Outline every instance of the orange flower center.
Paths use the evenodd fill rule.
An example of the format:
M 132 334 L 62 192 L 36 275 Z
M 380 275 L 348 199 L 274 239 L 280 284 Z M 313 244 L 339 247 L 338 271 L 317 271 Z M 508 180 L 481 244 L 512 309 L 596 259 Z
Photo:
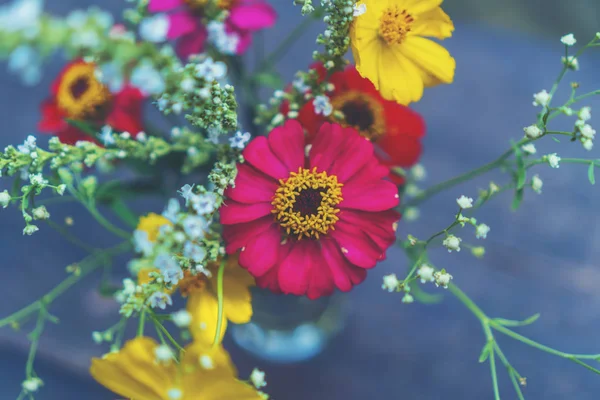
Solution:
M 380 20 L 379 34 L 385 41 L 388 45 L 401 44 L 404 40 L 411 29 L 411 25 L 414 19 L 405 9 L 400 9 L 399 5 L 395 5 L 387 8 L 383 13 Z
M 297 235 L 298 239 L 307 238 L 317 238 L 328 233 L 339 219 L 337 215 L 340 211 L 337 205 L 343 200 L 341 189 L 343 185 L 339 183 L 336 175 L 329 175 L 325 172 L 318 173 L 315 168 L 311 170 L 304 168 L 299 168 L 298 172 L 291 172 L 288 178 L 279 180 L 280 185 L 272 201 L 273 208 L 272 212 L 281 226 L 285 229 L 288 235 Z
M 334 122 L 340 123 L 343 127 L 351 127 L 355 129 L 364 137 L 372 141 L 376 140 L 385 133 L 385 127 L 384 109 L 381 103 L 371 96 L 362 92 L 356 91 L 349 91 L 340 94 L 331 99 L 334 110 L 342 112 L 344 116 L 341 121 L 333 116 L 329 118 Z
M 206 281 L 207 277 L 201 273 L 197 273 L 195 276 L 186 270 L 184 273 L 184 278 L 178 282 L 178 287 L 182 296 L 186 297 L 195 292 L 200 291 L 204 289 L 206 285 Z
M 105 110 L 111 99 L 111 94 L 108 88 L 97 80 L 95 76 L 95 65 L 90 63 L 79 63 L 73 65 L 67 70 L 62 78 L 58 88 L 57 97 L 57 102 L 58 106 L 69 118 L 76 119 L 91 119 L 96 118 Z
M 210 0 L 184 0 L 187 5 L 192 9 L 199 10 L 205 7 L 209 4 Z M 217 7 L 224 10 L 230 10 L 235 4 L 238 0 L 217 0 L 216 3 Z

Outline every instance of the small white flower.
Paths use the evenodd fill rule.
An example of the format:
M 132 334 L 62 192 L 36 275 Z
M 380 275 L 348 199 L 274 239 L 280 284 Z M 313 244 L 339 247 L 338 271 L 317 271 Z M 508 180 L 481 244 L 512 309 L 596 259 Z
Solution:
M 178 218 L 177 219 L 178 214 L 180 211 L 180 204 L 178 200 L 174 198 L 173 198 L 168 201 L 168 202 L 166 207 L 162 214 L 165 218 L 169 219 L 171 222 L 176 223 Z
M 571 33 L 561 37 L 561 39 L 560 39 L 563 44 L 567 46 L 573 46 L 576 42 L 576 40 L 573 34 Z
M 189 199 L 192 206 L 197 213 L 201 215 L 211 214 L 216 210 L 217 196 L 216 194 L 212 192 L 202 194 L 198 195 L 192 194 Z
M 419 267 L 419 268 L 417 272 L 417 276 L 419 276 L 421 281 L 421 283 L 432 282 L 434 281 L 434 276 L 435 270 L 433 267 L 426 265 L 428 264 L 424 264 Z
M 360 16 L 366 13 L 367 9 L 367 8 L 366 4 L 362 3 L 364 4 L 355 4 L 353 8 L 353 16 L 356 17 Z
M 137 141 L 143 143 L 147 141 L 147 136 L 146 132 L 142 131 L 141 131 L 137 133 L 136 138 Z
M 448 252 L 452 252 L 453 250 L 459 252 L 460 252 L 460 244 L 462 240 L 462 239 L 457 237 L 453 235 L 449 235 L 444 239 L 443 244 L 448 250 Z
M 559 168 L 560 165 L 559 164 L 561 159 L 562 158 L 558 156 L 557 153 L 551 153 L 553 154 L 548 154 L 546 157 L 549 165 L 553 168 Z
M 22 153 L 23 154 L 30 154 L 35 151 L 37 147 L 36 143 L 36 139 L 33 135 L 29 135 L 24 142 L 23 145 L 18 145 L 17 147 L 18 151 Z
M 44 186 L 48 184 L 48 182 L 47 180 L 43 178 L 42 174 L 38 173 L 39 174 L 31 174 L 30 173 L 29 178 L 31 185 Z
M 168 345 L 163 344 L 156 347 L 154 352 L 155 354 L 156 360 L 159 362 L 169 362 L 173 360 L 174 356 L 174 354 L 172 350 Z
M 293 80 L 292 85 L 298 92 L 303 93 L 307 93 L 310 88 L 308 85 L 307 86 L 303 77 L 299 76 Z
M 167 294 L 163 292 L 159 291 L 155 291 L 149 298 L 148 301 L 151 307 L 154 308 L 159 308 L 163 310 L 165 309 L 167 305 L 170 306 L 172 305 L 172 301 L 171 297 Z
M 102 127 L 99 139 L 104 145 L 108 146 L 114 144 L 115 142 L 113 135 L 113 131 L 111 126 L 105 125 L 107 126 Z
M 537 150 L 536 149 L 535 145 L 533 143 L 529 143 L 527 144 L 522 146 L 521 148 L 523 151 L 524 152 L 528 154 L 535 154 Z
M 11 198 L 11 197 L 7 190 L 3 190 L 5 191 L 0 192 L 0 207 L 1 205 L 4 209 L 5 208 L 10 204 Z
M 319 115 L 327 116 L 331 115 L 333 111 L 333 107 L 330 102 L 328 97 L 323 95 L 320 95 L 315 97 L 313 104 L 314 108 L 316 114 L 321 114 Z
M 185 184 L 178 192 L 185 200 L 185 206 L 188 206 L 190 198 L 190 197 L 194 195 L 193 191 L 193 187 L 194 185 Z
M 43 383 L 40 378 L 30 378 L 22 382 L 22 387 L 26 392 L 31 393 L 36 392 Z
M 416 165 L 412 167 L 410 171 L 413 177 L 416 181 L 421 181 L 425 179 L 427 175 L 426 171 L 423 165 L 421 164 L 416 164 Z
M 202 368 L 205 369 L 210 370 L 215 368 L 213 360 L 209 355 L 204 354 L 199 357 L 199 362 Z
M 133 239 L 134 247 L 136 252 L 141 253 L 145 256 L 150 256 L 153 251 L 153 243 L 149 241 L 147 232 L 140 230 L 135 230 L 133 234 Z
M 254 386 L 258 389 L 259 389 L 267 385 L 266 381 L 265 380 L 265 372 L 262 371 L 256 368 L 254 368 L 250 376 L 250 380 Z
M 487 237 L 488 232 L 490 231 L 490 227 L 485 224 L 479 224 L 476 228 L 476 238 L 480 239 L 481 238 L 486 239 Z
M 533 104 L 535 106 L 543 106 L 543 107 L 547 106 L 551 99 L 550 95 L 546 90 L 542 90 L 542 91 L 537 93 L 533 95 L 534 99 Z
M 60 184 L 60 185 L 56 187 L 56 192 L 61 196 L 63 195 L 66 189 L 66 184 Z
M 541 180 L 537 174 L 533 176 L 532 179 L 531 184 L 532 182 L 532 188 L 536 193 L 541 194 L 542 192 L 543 181 Z
M 589 124 L 585 124 L 579 128 L 580 131 L 582 135 L 583 136 L 588 139 L 594 139 L 596 132 Z
M 566 58 L 563 56 L 560 61 L 570 69 L 576 71 L 580 70 L 579 69 L 579 64 L 578 59 L 574 56 L 568 56 L 568 58 Z
M 143 40 L 151 42 L 156 43 L 164 42 L 167 38 L 167 34 L 169 30 L 169 17 L 165 14 L 156 14 L 153 16 L 147 17 L 142 20 L 139 26 L 139 30 L 140 36 Z
M 404 303 L 409 304 L 414 302 L 414 297 L 409 293 L 405 293 L 401 301 Z
M 391 274 L 389 275 L 384 275 L 383 280 L 382 289 L 389 291 L 387 292 L 392 292 L 396 290 L 400 281 L 397 278 L 396 274 Z
M 131 138 L 131 134 L 129 132 L 125 131 L 120 134 L 120 137 L 125 140 L 129 140 Z
M 593 141 L 589 139 L 583 139 L 582 142 L 583 147 L 588 151 L 592 150 L 593 148 Z
M 208 227 L 207 221 L 203 218 L 199 216 L 190 216 L 192 215 L 186 217 L 183 221 L 183 226 L 184 230 L 189 237 L 193 240 L 203 238 Z
M 453 278 L 453 276 L 444 271 L 439 271 L 434 274 L 435 283 L 437 287 L 441 286 L 446 289 L 447 289 L 450 282 Z
M 32 210 L 32 213 L 35 220 L 46 220 L 50 218 L 50 215 L 46 208 L 42 205 Z
M 93 331 L 92 334 L 92 340 L 93 340 L 95 344 L 100 344 L 102 343 L 104 339 L 103 338 L 102 333 L 101 333 L 97 331 Z
M 523 129 L 527 137 L 533 139 L 539 138 L 542 134 L 543 133 L 537 125 L 531 125 L 524 128 Z
M 581 108 L 578 114 L 579 119 L 583 121 L 587 121 L 587 120 L 591 119 L 591 107 L 587 106 Z
M 468 209 L 473 207 L 473 199 L 467 197 L 463 195 L 460 198 L 456 199 L 456 201 L 459 207 L 460 207 L 463 209 Z
M 33 225 L 28 225 L 24 228 L 23 233 L 23 235 L 27 235 L 30 236 L 34 234 L 35 232 L 39 231 L 39 228 L 37 226 Z
M 403 217 L 406 221 L 413 221 L 417 220 L 420 216 L 420 210 L 416 207 L 409 207 L 404 210 Z
M 137 65 L 133 70 L 130 80 L 131 85 L 136 87 L 145 94 L 150 95 L 158 95 L 164 92 L 166 88 L 166 83 L 161 73 L 154 67 L 150 61 L 144 60 Z
M 195 88 L 196 81 L 192 78 L 188 77 L 182 80 L 180 86 L 183 91 L 188 92 L 192 92 Z
M 160 270 L 163 277 L 165 283 L 170 283 L 175 285 L 183 278 L 184 274 L 178 262 L 174 260 L 170 254 L 163 252 L 158 255 L 155 259 L 154 263 L 156 267 Z
M 191 314 L 190 314 L 187 310 L 183 309 L 171 314 L 172 320 L 175 325 L 180 328 L 185 328 L 189 326 L 192 320 Z
M 250 141 L 252 135 L 248 132 L 242 133 L 241 131 L 237 131 L 234 137 L 231 137 L 229 140 L 231 147 L 235 149 L 242 150 L 245 148 L 246 144 Z
M 188 258 L 197 263 L 203 262 L 207 254 L 206 250 L 202 247 L 192 242 L 187 241 L 184 246 L 183 253 L 184 257 Z
M 183 393 L 180 389 L 176 388 L 170 388 L 167 393 L 169 400 L 179 400 L 183 398 Z

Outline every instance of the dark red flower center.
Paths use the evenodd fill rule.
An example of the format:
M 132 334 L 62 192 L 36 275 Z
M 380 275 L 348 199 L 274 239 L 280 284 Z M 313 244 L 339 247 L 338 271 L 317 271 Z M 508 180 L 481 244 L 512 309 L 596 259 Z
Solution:
M 323 189 L 318 189 L 308 188 L 300 191 L 299 195 L 296 198 L 293 208 L 294 211 L 298 212 L 304 216 L 315 215 L 318 213 L 318 209 L 321 205 Z
M 383 106 L 379 100 L 371 95 L 360 91 L 352 90 L 335 95 L 331 100 L 334 111 L 339 111 L 344 115 L 342 120 L 334 112 L 329 119 L 333 122 L 339 123 L 345 127 L 351 127 L 355 129 L 364 137 L 372 141 L 376 140 L 385 133 L 385 123 L 384 110 Z
M 363 102 L 357 101 L 349 101 L 342 106 L 341 111 L 344 113 L 346 124 L 358 127 L 360 131 L 367 130 L 373 125 L 374 121 L 373 111 L 370 109 L 369 105 Z
M 75 99 L 79 99 L 89 88 L 89 83 L 87 78 L 86 77 L 82 77 L 78 79 L 72 84 L 71 85 L 71 91 L 72 95 Z

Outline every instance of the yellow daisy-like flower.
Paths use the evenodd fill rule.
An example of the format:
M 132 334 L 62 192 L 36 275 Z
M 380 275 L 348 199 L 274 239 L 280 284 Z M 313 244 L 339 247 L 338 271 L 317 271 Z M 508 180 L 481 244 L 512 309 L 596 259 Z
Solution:
M 130 341 L 118 352 L 105 355 L 102 359 L 93 358 L 90 371 L 95 380 L 115 393 L 128 399 L 135 400 L 221 400 L 225 399 L 248 400 L 262 400 L 261 396 L 253 387 L 236 379 L 237 373 L 227 353 L 221 346 L 213 347 L 195 343 L 187 347 L 179 364 L 174 361 L 166 362 L 158 360 L 156 352 L 159 344 L 149 337 L 139 337 Z
M 138 225 L 136 229 L 147 233 L 149 242 L 154 242 L 157 240 L 160 228 L 165 225 L 173 225 L 171 221 L 161 215 L 154 213 L 149 213 L 148 215 L 140 217 Z
M 215 263 L 207 267 L 212 276 L 208 279 L 203 273 L 195 276 L 188 275 L 178 284 L 181 294 L 188 297 L 187 310 L 192 316 L 190 330 L 195 340 L 204 343 L 213 343 L 217 331 L 218 317 L 218 298 L 217 277 L 219 264 Z M 228 321 L 237 324 L 249 323 L 253 313 L 251 299 L 250 287 L 255 285 L 254 278 L 245 270 L 240 267 L 237 262 L 237 257 L 229 257 L 226 262 L 223 278 L 223 311 L 219 341 L 223 339 L 227 327 Z
M 366 5 L 366 12 L 355 17 L 350 29 L 351 46 L 357 69 L 362 76 L 370 80 L 385 98 L 405 105 L 421 99 L 424 87 L 429 87 L 444 83 L 451 83 L 454 77 L 455 61 L 446 49 L 426 37 L 441 39 L 450 37 L 455 28 L 449 16 L 439 7 L 443 0 L 360 0 L 356 6 Z

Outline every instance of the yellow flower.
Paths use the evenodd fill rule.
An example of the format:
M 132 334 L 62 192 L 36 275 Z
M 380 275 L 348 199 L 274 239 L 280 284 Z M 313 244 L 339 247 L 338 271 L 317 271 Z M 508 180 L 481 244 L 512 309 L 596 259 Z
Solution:
M 385 98 L 406 105 L 421 98 L 423 93 L 423 88 L 452 82 L 454 77 L 455 61 L 446 49 L 426 37 L 441 39 L 450 37 L 454 29 L 453 23 L 447 14 L 439 7 L 443 0 L 360 0 L 357 5 L 366 5 L 366 12 L 356 17 L 351 26 L 350 31 L 351 46 L 357 69 L 362 76 L 370 80 Z
M 155 213 L 149 213 L 148 215 L 140 217 L 138 225 L 136 229 L 142 231 L 146 232 L 148 236 L 148 240 L 151 242 L 155 242 L 158 236 L 160 228 L 165 225 L 173 225 L 171 221 L 164 217 Z
M 211 275 L 209 279 L 203 273 L 193 276 L 188 273 L 179 284 L 180 291 L 184 296 L 188 296 L 187 309 L 192 316 L 190 330 L 195 340 L 204 343 L 213 343 L 217 331 L 218 317 L 217 276 L 219 267 L 218 262 L 208 266 Z M 237 262 L 237 257 L 229 257 L 226 262 L 223 279 L 223 311 L 219 341 L 221 341 L 227 328 L 228 321 L 238 324 L 248 323 L 252 316 L 251 294 L 249 288 L 255 284 L 254 279 L 248 272 L 240 267 Z
M 137 400 L 220 400 L 224 399 L 247 400 L 262 400 L 261 395 L 251 386 L 236 379 L 237 373 L 226 351 L 220 346 L 215 347 L 205 346 L 195 343 L 187 347 L 179 364 L 174 361 L 164 363 L 157 360 L 156 351 L 159 346 L 152 338 L 138 337 L 128 342 L 119 352 L 106 355 L 101 359 L 93 358 L 90 371 L 95 380 L 115 393 L 128 399 Z

